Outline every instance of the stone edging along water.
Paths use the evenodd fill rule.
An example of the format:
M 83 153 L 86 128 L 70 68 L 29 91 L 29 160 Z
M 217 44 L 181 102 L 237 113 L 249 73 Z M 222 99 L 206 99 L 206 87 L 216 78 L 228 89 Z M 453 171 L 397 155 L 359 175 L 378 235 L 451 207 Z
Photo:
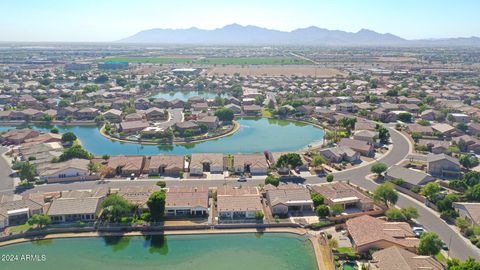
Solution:
M 233 125 L 231 129 L 226 132 L 225 133 L 206 138 L 199 139 L 195 139 L 188 141 L 183 142 L 175 141 L 174 140 L 173 144 L 178 145 L 183 145 L 193 143 L 198 143 L 207 141 L 214 140 L 232 135 L 238 131 L 240 127 L 240 124 L 236 121 L 232 121 Z M 127 143 L 131 143 L 147 145 L 154 145 L 165 144 L 163 143 L 145 140 L 132 140 L 124 138 L 122 139 L 110 136 L 105 131 L 105 125 L 103 125 L 100 129 L 100 134 L 106 138 L 110 140 L 115 141 Z

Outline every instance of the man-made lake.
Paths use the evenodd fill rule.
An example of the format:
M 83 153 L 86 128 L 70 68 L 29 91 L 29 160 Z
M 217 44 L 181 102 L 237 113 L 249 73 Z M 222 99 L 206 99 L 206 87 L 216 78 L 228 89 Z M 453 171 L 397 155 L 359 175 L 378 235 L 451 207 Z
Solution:
M 252 233 L 250 234 L 190 235 L 158 236 L 80 238 L 45 240 L 14 245 L 0 248 L 0 253 L 9 257 L 25 255 L 38 255 L 41 261 L 44 257 L 46 261 L 34 262 L 22 261 L 6 262 L 0 261 L 1 269 L 29 270 L 46 270 L 61 269 L 78 270 L 82 269 L 113 270 L 138 270 L 157 269 L 180 270 L 265 270 L 269 269 L 282 270 L 308 270 L 317 269 L 313 247 L 308 239 L 302 236 L 284 233 Z
M 58 126 L 61 133 L 70 131 L 75 133 L 80 140 L 82 144 L 87 150 L 96 155 L 142 154 L 146 155 L 150 155 L 162 153 L 181 154 L 182 155 L 194 153 L 223 153 L 227 154 L 240 153 L 250 153 L 261 152 L 268 150 L 273 152 L 292 151 L 300 150 L 305 148 L 310 144 L 321 142 L 323 138 L 324 134 L 323 130 L 313 126 L 296 122 L 263 118 L 253 119 L 239 119 L 240 128 L 237 132 L 230 136 L 208 141 L 183 145 L 143 145 L 132 143 L 124 143 L 110 140 L 101 135 L 97 127 L 93 126 Z M 49 131 L 51 127 L 33 127 L 45 131 Z M 13 127 L 0 127 L 0 131 L 8 130 Z
M 197 96 L 202 97 L 206 99 L 212 99 L 218 96 L 225 97 L 225 95 L 223 95 L 211 92 L 189 91 L 182 91 L 178 92 L 177 91 L 173 92 L 160 92 L 150 97 L 155 98 L 162 98 L 166 100 L 171 100 L 178 99 L 186 101 L 187 100 L 192 97 Z

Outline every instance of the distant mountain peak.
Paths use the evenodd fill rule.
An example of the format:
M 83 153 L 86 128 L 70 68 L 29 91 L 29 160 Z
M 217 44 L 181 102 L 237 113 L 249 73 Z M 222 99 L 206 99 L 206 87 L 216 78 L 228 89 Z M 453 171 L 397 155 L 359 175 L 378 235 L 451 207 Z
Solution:
M 251 25 L 243 26 L 237 23 L 233 23 L 211 30 L 206 30 L 193 27 L 186 29 L 163 29 L 159 28 L 141 31 L 134 35 L 121 40 L 118 42 L 127 43 L 153 43 L 176 44 L 209 44 L 232 45 L 297 45 L 358 46 L 467 46 L 480 46 L 480 39 L 477 37 L 428 40 L 407 40 L 389 33 L 382 34 L 369 29 L 362 28 L 357 33 L 338 30 L 330 30 L 313 26 L 293 30 L 289 32 L 269 29 Z

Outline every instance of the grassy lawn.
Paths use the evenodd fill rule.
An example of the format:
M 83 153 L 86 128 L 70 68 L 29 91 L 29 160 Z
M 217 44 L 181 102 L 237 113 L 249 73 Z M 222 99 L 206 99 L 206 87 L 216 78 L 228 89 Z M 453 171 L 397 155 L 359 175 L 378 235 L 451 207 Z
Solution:
M 20 233 L 26 231 L 31 228 L 33 227 L 27 223 L 24 223 L 26 224 L 10 227 L 8 228 L 9 232 L 14 233 Z
M 272 113 L 268 110 L 264 109 L 261 111 L 262 117 L 270 118 L 272 117 Z
M 435 258 L 439 261 L 442 262 L 446 262 L 447 260 L 443 254 L 444 253 L 440 252 L 436 255 L 435 254 Z
M 166 57 L 115 57 L 111 58 L 99 59 L 98 61 L 102 62 L 106 61 L 113 62 L 119 62 L 140 63 L 154 63 L 158 64 L 179 63 L 188 63 L 193 62 L 196 60 L 193 58 L 178 58 L 170 57 L 172 58 Z
M 349 255 L 354 256 L 356 253 L 352 247 L 338 247 L 337 250 L 340 253 L 344 253 Z
M 312 64 L 312 62 L 307 60 L 291 57 L 255 57 L 251 58 L 244 57 L 240 58 L 211 58 L 203 59 L 196 62 L 202 64 L 221 65 L 305 65 Z

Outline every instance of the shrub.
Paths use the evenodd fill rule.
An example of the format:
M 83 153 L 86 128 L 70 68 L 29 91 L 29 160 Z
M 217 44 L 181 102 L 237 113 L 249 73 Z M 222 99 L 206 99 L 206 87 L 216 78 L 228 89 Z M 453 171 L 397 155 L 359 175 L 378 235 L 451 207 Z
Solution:
M 332 182 L 334 180 L 334 176 L 332 174 L 328 174 L 330 175 L 327 175 L 326 180 L 328 182 Z
M 165 188 L 166 186 L 166 182 L 164 181 L 158 181 L 157 180 L 156 185 L 162 188 Z
M 328 221 L 319 221 L 321 222 L 311 224 L 308 226 L 312 229 L 318 229 L 328 226 L 332 225 L 332 222 Z M 327 234 L 327 238 L 330 239 L 332 238 L 332 235 L 330 234 Z M 328 238 L 329 236 L 330 235 L 330 238 Z
M 324 203 L 324 197 L 317 193 L 312 193 L 311 198 L 313 202 L 315 208 L 316 208 L 320 205 L 323 205 Z
M 265 180 L 265 185 L 270 184 L 274 186 L 278 186 L 280 182 L 279 178 L 276 177 L 272 175 L 268 175 Z
M 260 221 L 263 220 L 264 216 L 264 213 L 261 211 L 256 211 L 255 214 L 255 219 Z
M 324 205 L 320 205 L 316 208 L 316 212 L 318 216 L 323 218 L 328 216 L 330 215 L 330 211 L 328 207 L 329 206 Z

